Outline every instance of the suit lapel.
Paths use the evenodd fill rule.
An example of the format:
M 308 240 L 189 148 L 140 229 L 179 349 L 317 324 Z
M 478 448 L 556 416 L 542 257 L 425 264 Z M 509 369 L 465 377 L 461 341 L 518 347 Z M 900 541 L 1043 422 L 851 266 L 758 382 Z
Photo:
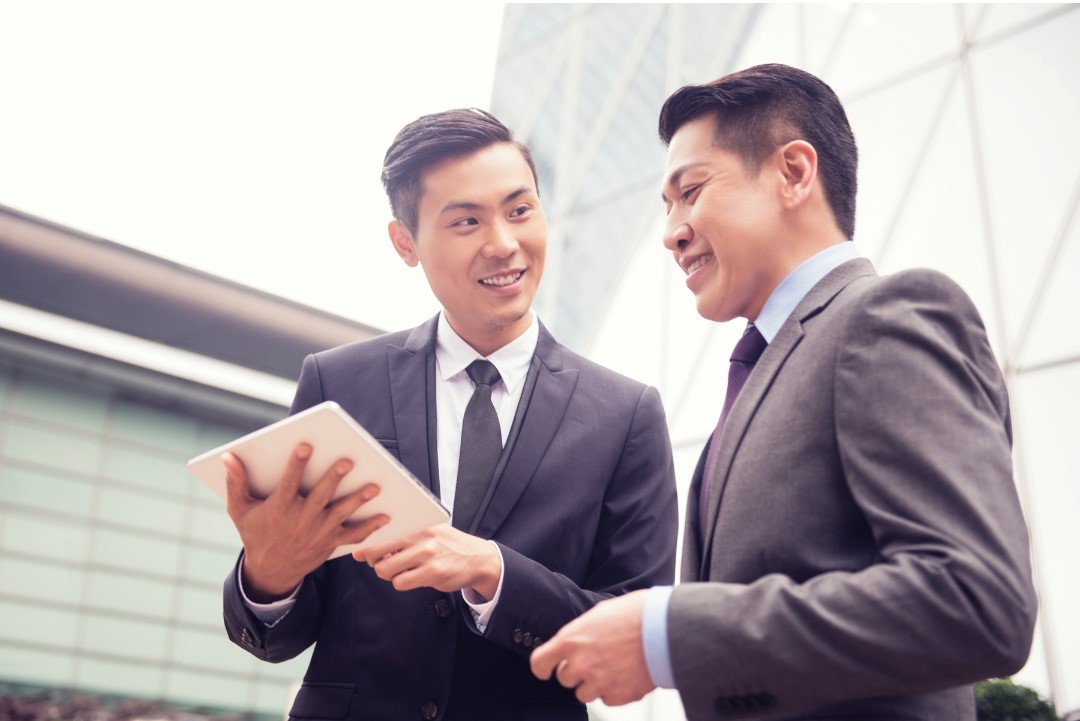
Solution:
M 701 535 L 703 539 L 700 569 L 701 577 L 706 578 L 711 559 L 712 543 L 707 540 L 713 537 L 721 503 L 733 460 L 749 424 L 777 375 L 804 336 L 803 322 L 822 311 L 843 288 L 856 278 L 875 274 L 869 260 L 859 258 L 844 263 L 829 273 L 811 289 L 784 323 L 777 335 L 764 351 L 730 411 L 720 438 L 714 479 L 712 479 L 706 528 Z
M 439 492 L 436 445 L 428 442 L 435 430 L 434 397 L 429 388 L 434 382 L 434 346 L 438 315 L 424 324 L 414 329 L 403 347 L 390 346 L 387 351 L 393 415 L 400 459 L 411 471 L 438 496 Z
M 537 347 L 507 443 L 486 496 L 478 510 L 473 532 L 483 538 L 492 538 L 513 509 L 529 483 L 560 426 L 578 380 L 578 369 L 563 369 L 561 348 L 541 323 Z
M 699 506 L 703 473 L 712 439 L 710 436 L 699 456 L 687 496 L 680 568 L 680 579 L 685 582 L 693 582 L 701 580 L 702 538 L 705 529 L 701 528 Z

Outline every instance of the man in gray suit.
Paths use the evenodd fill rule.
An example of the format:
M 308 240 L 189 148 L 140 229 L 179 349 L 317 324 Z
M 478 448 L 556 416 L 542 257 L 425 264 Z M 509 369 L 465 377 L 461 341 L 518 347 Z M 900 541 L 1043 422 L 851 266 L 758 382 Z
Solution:
M 739 317 L 750 322 L 732 357 L 728 400 L 694 475 L 687 506 L 681 586 L 639 592 L 597 605 L 532 654 L 533 673 L 576 689 L 579 699 L 621 704 L 641 697 L 656 686 L 678 688 L 689 719 L 753 718 L 974 720 L 972 682 L 1017 671 L 1027 660 L 1036 616 L 1027 533 L 1012 477 L 1010 421 L 1006 388 L 977 310 L 959 287 L 940 273 L 919 269 L 881 278 L 853 247 L 857 150 L 844 110 L 832 90 L 815 76 L 786 66 L 765 64 L 673 93 L 660 112 L 660 136 L 669 147 L 662 195 L 668 216 L 664 244 L 685 273 L 700 315 L 720 323 Z
M 310 665 L 290 712 L 292 717 L 345 720 L 584 721 L 587 711 L 569 690 L 531 675 L 527 659 L 534 646 L 602 599 L 674 580 L 677 503 L 669 437 L 658 392 L 580 357 L 554 340 L 530 308 L 546 261 L 547 229 L 531 155 L 495 117 L 467 108 L 423 116 L 402 129 L 386 154 L 383 176 L 394 216 L 388 230 L 395 250 L 409 267 L 421 266 L 443 310 L 419 327 L 313 354 L 304 360 L 292 412 L 332 399 L 342 406 L 454 511 L 453 526 L 444 524 L 352 557 L 325 560 L 336 544 L 361 542 L 376 524 L 346 528 L 340 522 L 365 500 L 363 489 L 327 507 L 326 502 L 350 464 L 342 463 L 324 478 L 322 489 L 300 498 L 295 487 L 309 448 L 298 449 L 283 482 L 266 502 L 248 496 L 243 465 L 229 457 L 229 510 L 245 548 L 224 586 L 224 620 L 230 640 L 260 659 L 275 662 L 291 658 L 314 644 Z M 491 432 L 495 451 L 483 473 L 468 437 L 475 424 Z M 491 425 L 466 423 L 473 409 L 487 405 Z M 474 366 L 498 373 L 474 378 Z

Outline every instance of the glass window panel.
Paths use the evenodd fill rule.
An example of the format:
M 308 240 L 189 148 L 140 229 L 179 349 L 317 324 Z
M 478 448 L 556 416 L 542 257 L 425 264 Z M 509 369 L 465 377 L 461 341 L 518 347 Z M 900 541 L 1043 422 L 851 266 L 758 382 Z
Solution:
M 201 672 L 189 669 L 172 668 L 166 673 L 164 694 L 167 701 L 173 703 L 215 707 L 229 710 L 248 711 L 247 701 L 251 693 L 251 681 L 246 677 L 240 677 L 209 671 Z M 280 718 L 284 716 L 280 708 L 272 709 Z
M 1063 353 L 1080 351 L 1080 334 L 1060 331 L 1066 327 L 1077 328 L 1075 309 L 1080 306 L 1080 254 L 1074 256 L 1071 268 L 1064 264 L 1067 256 L 1050 257 L 1068 217 L 1076 212 L 1074 194 L 1078 180 L 1076 159 L 1080 158 L 1080 138 L 1073 130 L 1080 125 L 1080 78 L 1073 69 L 1080 66 L 1080 15 L 1074 12 L 1068 20 L 1035 26 L 1005 42 L 991 44 L 973 54 L 971 67 L 977 100 L 990 214 L 1001 283 L 1001 307 L 1011 340 L 1023 333 L 1029 310 L 1039 295 L 1045 292 L 1043 267 L 1052 267 L 1052 279 L 1071 291 L 1054 302 L 1045 296 L 1039 309 L 1043 319 L 1056 310 L 1066 310 L 1063 326 L 1053 322 L 1045 340 L 1057 345 Z M 1055 354 L 1041 354 L 1043 359 L 1053 358 Z
M 36 468 L 30 468 L 10 462 L 0 467 L 0 500 L 19 505 L 29 506 L 52 512 L 87 517 L 90 512 L 94 491 L 92 480 L 86 476 L 67 476 L 56 473 L 49 473 Z
M 895 230 L 896 219 L 905 209 L 902 205 L 906 200 L 905 187 L 914 174 L 927 163 L 921 160 L 923 147 L 929 138 L 940 132 L 938 114 L 944 97 L 956 95 L 961 86 L 957 81 L 957 67 L 945 66 L 891 86 L 887 89 L 844 105 L 859 145 L 860 162 L 856 227 L 856 249 L 879 265 L 884 254 L 900 242 L 890 239 Z
M 200 630 L 182 627 L 176 628 L 173 643 L 173 660 L 178 664 L 194 668 L 217 669 L 224 672 L 245 673 L 249 670 L 248 660 L 253 658 L 229 640 L 222 625 L 216 629 Z
M 978 40 L 988 39 L 996 35 L 1014 30 L 1058 10 L 1060 5 L 1040 3 L 1002 3 L 986 5 L 986 14 L 978 28 Z M 1056 21 L 1054 25 L 1062 25 L 1062 21 Z
M 857 6 L 850 4 L 828 4 L 822 3 L 801 5 L 796 11 L 802 24 L 801 33 L 803 44 L 800 49 L 803 54 L 799 67 L 821 74 L 830 68 L 830 61 L 843 41 L 845 29 L 850 29 L 849 16 L 858 11 Z
M 185 500 L 165 498 L 113 486 L 100 488 L 97 506 L 97 517 L 105 521 L 180 536 L 183 532 L 187 513 Z
M 199 423 L 195 418 L 162 408 L 125 399 L 116 401 L 111 428 L 113 436 L 179 452 L 184 455 L 194 455 L 198 448 Z
M 218 586 L 219 588 L 236 563 L 241 547 L 238 541 L 233 549 L 216 549 L 193 545 L 187 547 L 184 561 L 182 565 L 182 579 L 190 580 Z
M 203 424 L 199 443 L 200 453 L 217 447 L 240 437 L 259 428 L 258 423 L 250 426 L 238 426 L 208 421 Z
M 176 620 L 181 623 L 190 624 L 203 627 L 209 630 L 217 630 L 222 629 L 222 617 L 223 609 L 222 592 L 220 588 L 214 589 L 185 587 L 180 589 Z
M 13 420 L 3 440 L 2 454 L 9 457 L 50 467 L 90 475 L 96 472 L 100 456 L 100 443 L 84 434 L 42 425 L 36 422 Z
M 863 91 L 930 61 L 947 61 L 959 51 L 962 41 L 956 7 L 942 3 L 919 5 L 883 5 L 860 4 L 853 9 L 852 16 L 831 55 L 829 83 L 841 97 L 850 92 Z M 775 39 L 764 36 L 762 28 L 755 33 L 765 45 L 775 44 Z M 821 68 L 809 67 L 797 60 L 793 64 L 814 72 L 821 72 Z M 771 6 L 768 11 L 780 11 L 782 6 Z
M 197 540 L 201 543 L 218 545 L 224 550 L 232 549 L 238 552 L 242 544 L 238 534 L 227 513 L 226 508 L 223 502 L 217 501 L 216 506 L 208 507 L 200 505 L 193 507 L 190 516 L 190 537 Z
M 53 651 L 42 649 L 33 649 L 22 646 L 9 646 L 0 641 L 0 667 L 5 681 L 21 681 L 31 684 L 66 688 L 73 685 L 74 675 L 74 659 L 68 651 Z
M 1027 331 L 1028 336 L 1020 358 L 1022 367 L 1042 362 L 1060 362 L 1072 357 L 1075 369 L 1075 359 L 1080 356 L 1080 333 L 1067 330 L 1077 327 L 1076 311 L 1080 306 L 1080 284 L 1076 283 L 1080 275 L 1080 218 L 1076 218 L 1060 253 L 1056 259 L 1051 274 L 1042 290 L 1044 294 L 1037 314 Z M 1072 400 L 1064 403 L 1062 407 L 1077 408 L 1077 385 L 1068 386 Z
M 166 641 L 169 630 L 164 624 L 139 620 L 89 611 L 84 614 L 83 626 L 78 646 L 84 654 L 91 657 L 97 654 L 155 661 L 159 661 L 165 657 Z
M 96 435 L 101 433 L 105 425 L 108 406 L 108 396 L 103 390 L 83 384 L 75 384 L 56 376 L 40 374 L 25 369 L 15 390 L 10 409 L 17 414 L 89 431 Z
M 1065 681 L 1080 679 L 1080 648 L 1067 640 L 1080 638 L 1080 616 L 1075 612 L 1080 605 L 1080 577 L 1076 572 L 1074 549 L 1076 539 L 1075 520 L 1080 504 L 1080 446 L 1076 442 L 1076 430 L 1080 424 L 1080 362 L 1019 376 L 1013 386 L 1015 439 L 1021 464 L 1017 469 L 1028 502 L 1025 509 L 1030 529 L 1038 574 L 1041 619 L 1054 642 L 1052 651 L 1059 678 Z M 1080 684 L 1066 684 L 1058 690 L 1060 709 L 1080 708 Z
M 531 44 L 549 38 L 553 32 L 557 30 L 558 26 L 565 24 L 573 14 L 574 10 L 573 6 L 569 4 L 532 4 L 518 6 L 518 20 L 512 27 L 514 31 L 511 38 L 507 38 L 505 46 L 512 46 L 516 51 L 525 49 Z M 545 43 L 541 42 L 541 47 L 546 47 Z
M 225 499 L 221 498 L 213 491 L 209 487 L 193 478 L 191 497 L 192 501 L 205 508 L 216 508 L 220 509 Z
M 259 681 L 253 685 L 255 694 L 254 705 L 260 712 L 287 715 L 300 685 L 300 680 L 291 682 L 273 681 Z
M 4 619 L 4 623 L 0 626 L 0 638 L 9 641 L 17 641 L 30 644 L 63 648 L 72 648 L 76 634 L 79 616 L 70 610 L 62 609 L 33 602 L 7 599 L 0 599 L 0 618 Z
M 77 605 L 82 596 L 85 572 L 82 568 L 29 560 L 0 555 L 0 587 L 6 595 L 66 603 Z
M 99 692 L 111 692 L 124 697 L 158 698 L 161 693 L 163 670 L 160 665 L 141 662 L 128 662 L 85 655 L 80 658 L 76 674 L 78 688 Z
M 995 325 L 993 312 L 993 291 L 985 247 L 984 229 L 980 220 L 978 185 L 967 114 L 962 94 L 953 93 L 947 103 L 927 155 L 901 213 L 898 215 L 887 255 L 874 260 L 879 273 L 892 273 L 908 268 L 931 267 L 948 275 L 962 287 L 980 310 L 990 340 L 997 353 L 1001 347 L 1001 328 Z
M 297 657 L 281 663 L 275 664 L 259 663 L 257 667 L 258 678 L 266 680 L 276 680 L 288 682 L 297 681 L 303 679 L 314 649 L 310 647 Z
M 7 513 L 5 521 L 0 528 L 3 547 L 6 551 L 67 561 L 85 558 L 89 537 L 88 528 L 81 523 L 29 514 Z
M 173 583 L 161 580 L 135 577 L 125 574 L 99 570 L 88 575 L 85 597 L 87 607 L 164 618 L 171 617 L 174 597 L 177 590 Z
M 99 528 L 94 531 L 91 550 L 91 561 L 105 566 L 144 572 L 158 576 L 173 576 L 177 573 L 180 548 L 177 543 L 133 533 L 129 534 L 109 529 Z
M 186 470 L 186 458 L 175 454 L 121 444 L 112 444 L 105 450 L 104 474 L 107 478 L 121 481 L 164 492 L 186 497 L 194 480 Z

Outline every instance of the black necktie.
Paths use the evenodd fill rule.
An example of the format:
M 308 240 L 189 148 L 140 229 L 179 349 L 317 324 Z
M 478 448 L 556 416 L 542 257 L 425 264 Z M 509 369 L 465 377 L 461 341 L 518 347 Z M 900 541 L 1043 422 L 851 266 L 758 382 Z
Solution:
M 712 478 L 715 472 L 716 461 L 720 444 L 720 437 L 729 413 L 738 395 L 753 369 L 755 364 L 767 345 L 765 339 L 753 324 L 750 323 L 734 349 L 730 359 L 729 374 L 725 400 L 718 424 L 713 432 L 703 474 L 699 499 L 699 517 L 702 533 L 705 532 Z
M 475 360 L 466 370 L 470 378 L 476 385 L 474 392 L 466 408 L 463 420 L 456 490 L 452 521 L 454 527 L 465 531 L 469 530 L 478 508 L 486 492 L 502 449 L 501 431 L 498 416 L 491 400 L 491 387 L 501 379 L 498 370 L 487 360 Z

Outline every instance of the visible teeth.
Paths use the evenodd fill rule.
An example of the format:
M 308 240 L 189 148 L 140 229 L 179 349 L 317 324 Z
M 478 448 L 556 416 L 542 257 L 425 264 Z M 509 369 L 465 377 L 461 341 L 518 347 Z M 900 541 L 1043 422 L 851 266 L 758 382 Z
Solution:
M 483 284 L 491 286 L 505 286 L 513 283 L 522 277 L 522 272 L 518 272 L 510 275 L 483 279 L 479 282 Z
M 687 274 L 691 274 L 699 268 L 711 261 L 713 256 L 709 255 L 706 255 L 699 258 L 692 263 L 687 269 Z

